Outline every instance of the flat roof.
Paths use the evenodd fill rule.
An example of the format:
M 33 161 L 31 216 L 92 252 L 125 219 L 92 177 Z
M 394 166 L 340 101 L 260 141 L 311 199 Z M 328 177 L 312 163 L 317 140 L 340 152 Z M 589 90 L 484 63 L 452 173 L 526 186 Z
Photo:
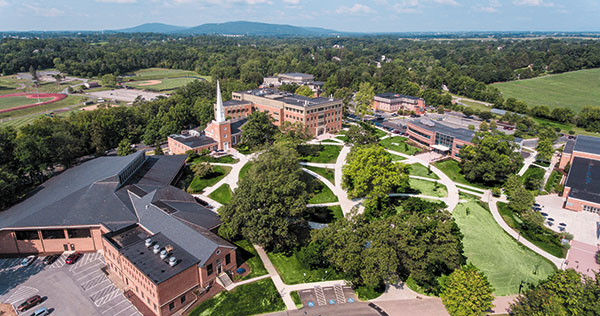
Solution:
M 316 106 L 327 103 L 335 101 L 342 101 L 338 99 L 319 97 L 313 98 L 294 94 L 289 92 L 281 91 L 276 89 L 270 88 L 260 88 L 258 89 L 249 90 L 243 91 L 238 91 L 237 93 L 254 95 L 255 96 L 273 100 L 276 100 L 290 105 L 306 107 Z
M 228 106 L 232 106 L 241 105 L 250 104 L 251 102 L 239 100 L 228 100 L 223 102 L 223 106 L 227 107 Z
M 600 137 L 596 137 L 583 135 L 578 135 L 576 139 L 575 145 L 573 150 L 575 151 L 600 155 Z
M 571 189 L 569 195 L 571 197 L 595 203 L 600 203 L 600 161 L 596 160 L 579 157 L 575 157 L 571 166 L 569 172 L 565 186 L 572 188 Z
M 566 142 L 565 146 L 563 150 L 563 153 L 572 154 L 574 149 L 575 144 L 575 140 L 569 139 Z
M 375 97 L 377 97 L 385 99 L 394 100 L 392 99 L 406 98 L 414 100 L 418 100 L 419 99 L 418 97 L 401 94 L 396 93 L 392 92 L 388 92 L 384 93 L 376 94 Z
M 412 120 L 411 122 L 419 127 L 438 133 L 439 133 L 454 137 L 456 139 L 462 140 L 468 142 L 472 142 L 473 137 L 475 136 L 475 132 L 468 129 L 460 128 L 454 128 L 443 124 L 439 122 L 426 119 Z
M 168 137 L 170 137 L 176 141 L 185 145 L 191 148 L 195 148 L 210 145 L 217 144 L 217 141 L 205 135 L 195 136 L 175 135 L 171 135 Z
M 291 72 L 289 73 L 283 73 L 279 74 L 279 77 L 283 76 L 288 77 L 299 77 L 303 79 L 310 79 L 314 78 L 314 75 L 303 73 L 295 72 Z

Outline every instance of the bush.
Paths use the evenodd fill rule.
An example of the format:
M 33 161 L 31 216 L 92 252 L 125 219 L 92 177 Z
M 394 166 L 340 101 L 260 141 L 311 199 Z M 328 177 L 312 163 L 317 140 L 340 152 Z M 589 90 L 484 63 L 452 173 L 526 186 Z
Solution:
M 596 259 L 596 263 L 599 264 L 600 264 L 600 252 L 599 250 L 596 254 L 595 259 Z
M 493 187 L 491 191 L 494 197 L 499 197 L 501 194 L 501 189 L 497 187 Z
M 314 269 L 323 267 L 327 266 L 323 263 L 326 261 L 322 254 L 326 247 L 321 243 L 317 242 L 313 242 L 302 248 L 296 253 L 297 260 L 305 267 L 310 269 Z

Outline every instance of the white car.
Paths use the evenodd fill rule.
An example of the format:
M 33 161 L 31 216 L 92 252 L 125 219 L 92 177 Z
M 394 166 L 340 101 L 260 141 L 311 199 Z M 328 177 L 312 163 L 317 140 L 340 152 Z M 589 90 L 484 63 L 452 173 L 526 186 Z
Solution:
M 35 255 L 31 255 L 25 258 L 21 261 L 21 266 L 26 267 L 32 264 L 34 262 L 37 257 Z

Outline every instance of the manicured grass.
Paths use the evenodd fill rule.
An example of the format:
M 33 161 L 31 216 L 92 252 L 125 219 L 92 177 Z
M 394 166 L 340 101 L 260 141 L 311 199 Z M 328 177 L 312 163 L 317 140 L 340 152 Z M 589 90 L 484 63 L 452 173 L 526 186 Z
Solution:
M 190 312 L 189 316 L 212 316 L 216 315 L 223 316 L 246 316 L 273 312 L 285 310 L 285 305 L 274 285 L 272 280 L 270 278 L 239 286 L 231 291 L 224 291 L 218 294 L 213 298 L 200 304 Z
M 229 155 L 223 156 L 216 158 L 209 155 L 204 155 L 206 156 L 201 156 L 193 160 L 192 163 L 206 162 L 221 163 L 233 164 L 237 163 L 240 159 L 236 159 Z
M 410 186 L 416 193 L 428 196 L 439 197 L 445 197 L 448 195 L 447 188 L 443 184 L 435 182 L 425 180 L 410 178 L 409 181 Z
M 531 165 L 525 172 L 521 178 L 524 181 L 530 177 L 535 176 L 539 176 L 543 177 L 545 173 L 545 170 L 539 167 Z
M 322 207 L 313 207 L 307 208 L 307 214 L 304 219 L 319 223 L 330 223 L 344 217 L 342 209 L 338 204 L 334 206 Z
M 458 101 L 476 110 L 483 111 L 489 111 L 494 107 L 490 107 L 480 103 L 468 100 L 464 100 Z
M 524 281 L 523 286 L 530 282 L 534 284 L 546 278 L 555 271 L 554 264 L 522 245 L 506 233 L 496 222 L 489 211 L 477 202 L 471 201 L 457 205 L 452 215 L 463 235 L 463 241 L 464 253 L 468 260 L 484 272 L 494 289 L 494 294 L 498 296 L 514 294 L 518 293 L 520 284 Z
M 560 180 L 562 176 L 562 175 L 559 171 L 555 170 L 553 170 L 545 185 L 545 191 L 549 193 L 552 193 L 556 191 L 557 183 L 558 185 Z
M 407 139 L 399 136 L 395 136 L 384 139 L 379 142 L 384 148 L 409 155 L 413 155 L 421 151 L 420 149 L 407 143 Z
M 203 178 L 198 177 L 194 177 L 193 181 L 190 184 L 187 191 L 191 193 L 199 193 L 203 191 L 207 187 L 213 186 L 223 178 L 231 171 L 232 167 L 218 166 L 213 166 L 213 171 L 214 172 Z
M 348 142 L 349 138 L 347 136 L 343 135 L 339 136 L 336 136 L 336 138 L 341 140 L 345 142 Z
M 587 105 L 596 106 L 600 106 L 600 68 L 592 69 L 582 70 L 524 80 L 513 81 L 494 84 L 492 85 L 499 89 L 505 98 L 512 97 L 526 102 L 529 106 L 542 105 L 547 105 L 552 109 L 558 107 L 569 107 L 577 112 Z
M 326 139 L 319 142 L 323 143 L 327 143 L 340 144 L 340 142 L 330 139 Z
M 224 205 L 228 204 L 231 200 L 233 194 L 229 185 L 225 183 L 218 188 L 210 194 L 209 195 L 210 198 Z
M 239 178 L 240 180 L 244 178 L 249 170 L 253 164 L 253 162 L 249 161 L 241 168 L 239 174 Z
M 297 291 L 293 291 L 289 293 L 294 303 L 298 309 L 302 308 L 303 306 L 302 302 L 299 295 Z
M 67 107 L 72 108 L 80 107 L 83 101 L 87 100 L 87 97 L 71 95 L 64 99 L 53 103 L 10 112 L 0 113 L 0 119 L 8 119 L 0 123 L 0 125 L 8 125 L 16 127 L 24 125 L 34 120 L 40 116 L 58 109 L 62 109 Z M 61 112 L 63 115 L 65 112 Z
M 290 256 L 287 256 L 281 253 L 273 253 L 267 252 L 268 256 L 280 275 L 284 283 L 289 285 L 312 282 L 319 282 L 325 280 L 338 280 L 345 278 L 330 268 L 323 268 L 312 270 L 305 267 L 301 264 L 294 253 Z
M 16 96 L 14 97 L 10 97 L 0 98 L 0 109 L 7 109 L 19 106 L 28 105 L 38 103 L 38 99 L 36 98 L 30 98 L 23 96 Z M 40 98 L 40 103 L 52 100 L 54 98 Z
M 596 136 L 600 135 L 600 133 L 589 132 L 584 130 L 585 129 L 577 127 L 573 124 L 569 123 L 562 123 L 546 119 L 534 117 L 531 117 L 533 120 L 542 125 L 548 125 L 552 127 L 552 128 L 556 128 L 556 127 L 560 128 L 563 133 L 567 133 L 572 130 L 575 134 L 579 134 L 592 136 Z
M 342 147 L 333 145 L 299 145 L 298 148 L 298 152 L 300 156 L 301 161 L 317 163 L 335 163 L 337 158 L 338 157 Z
M 380 296 L 385 292 L 385 286 L 377 287 L 379 288 L 374 288 L 366 286 L 360 286 L 355 289 L 355 291 L 359 299 L 365 301 L 374 299 Z
M 197 73 L 193 71 L 183 70 L 177 69 L 155 68 L 149 68 L 136 71 L 134 77 L 125 77 L 125 79 L 133 79 L 137 81 L 144 80 L 158 79 L 167 78 L 174 78 L 190 76 L 193 77 L 200 77 L 208 81 L 212 81 L 210 76 L 202 76 Z
M 186 85 L 190 83 L 200 79 L 194 78 L 172 78 L 170 79 L 157 79 L 162 82 L 152 85 L 143 85 L 148 82 L 143 80 L 139 81 L 126 82 L 126 84 L 134 87 L 139 89 L 157 91 L 164 91 L 173 90 Z
M 318 204 L 327 203 L 338 202 L 337 196 L 322 182 L 307 173 L 303 173 L 302 180 L 306 183 L 309 194 L 313 194 L 309 201 L 309 204 Z
M 436 174 L 431 171 L 426 167 L 418 163 L 414 163 L 409 165 L 410 169 L 410 175 L 425 177 L 435 179 L 439 179 L 439 178 Z
M 249 241 L 244 239 L 234 242 L 237 247 L 241 249 L 241 257 L 239 262 L 238 260 L 238 265 L 244 262 L 247 263 L 251 270 L 249 274 L 243 277 L 242 280 L 250 279 L 267 274 L 268 272 L 264 266 L 256 250 L 253 246 Z
M 521 237 L 526 239 L 543 250 L 559 258 L 565 258 L 567 252 L 560 243 L 560 238 L 559 234 L 545 227 L 541 226 L 535 227 L 536 229 L 532 229 L 533 227 L 529 227 L 525 225 L 522 219 L 509 208 L 507 203 L 499 202 L 497 204 L 499 212 L 505 222 L 513 229 L 520 233 Z
M 316 167 L 312 166 L 302 166 L 302 167 L 312 171 L 322 176 L 328 180 L 333 184 L 335 185 L 335 176 L 334 171 L 333 169 Z
M 453 181 L 462 184 L 479 188 L 486 188 L 486 186 L 481 184 L 472 183 L 466 180 L 464 176 L 461 172 L 461 170 L 458 162 L 452 159 L 449 159 L 444 161 L 435 162 L 434 165 L 443 172 Z
M 390 154 L 392 158 L 392 161 L 397 162 L 402 161 L 407 159 L 407 158 L 400 156 L 392 154 Z

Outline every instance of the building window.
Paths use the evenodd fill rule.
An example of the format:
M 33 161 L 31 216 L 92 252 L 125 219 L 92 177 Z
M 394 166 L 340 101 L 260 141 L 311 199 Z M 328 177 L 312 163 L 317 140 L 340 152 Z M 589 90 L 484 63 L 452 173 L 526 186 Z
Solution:
M 184 295 L 183 294 L 180 298 L 181 305 L 182 304 L 184 304 L 186 300 L 186 296 Z
M 588 212 L 597 213 L 595 214 L 600 214 L 600 208 L 595 207 L 588 205 L 583 205 L 583 210 Z
M 90 229 L 68 229 L 67 231 L 69 239 L 70 238 L 90 238 L 91 236 L 91 234 Z
M 26 231 L 15 231 L 16 239 L 19 240 L 38 240 L 39 238 L 38 232 L 35 230 L 30 230 Z
M 225 256 L 225 260 L 227 266 L 228 265 L 231 263 L 231 256 L 232 255 L 228 254 Z
M 174 302 L 170 302 L 172 303 L 169 303 L 169 311 L 172 311 L 175 307 L 175 306 Z
M 421 132 L 409 127 L 408 130 L 416 134 L 428 139 L 431 139 L 431 136 Z
M 155 303 L 153 303 L 154 310 L 157 311 L 157 307 Z
M 216 251 L 216 255 L 220 255 L 221 251 L 222 250 L 218 249 Z
M 207 266 L 207 275 L 210 276 L 213 272 L 213 266 L 214 265 L 210 264 L 208 265 Z
M 42 230 L 42 237 L 45 239 L 64 239 L 65 237 L 65 235 L 64 230 L 60 229 L 61 230 Z

